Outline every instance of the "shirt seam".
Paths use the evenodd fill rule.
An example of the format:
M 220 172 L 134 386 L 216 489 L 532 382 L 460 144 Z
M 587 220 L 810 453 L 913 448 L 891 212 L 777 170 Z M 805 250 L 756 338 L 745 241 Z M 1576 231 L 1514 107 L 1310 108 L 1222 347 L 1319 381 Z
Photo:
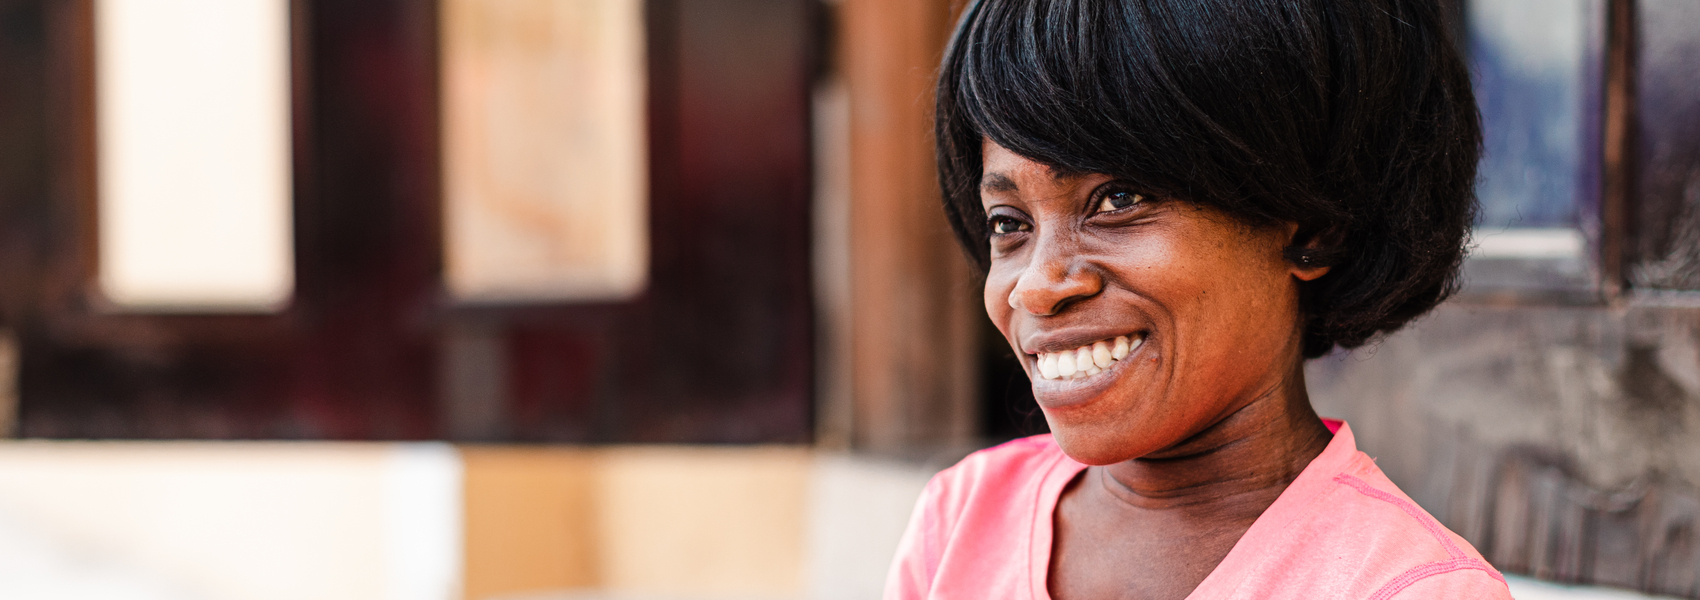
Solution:
M 1386 600 L 1421 580 L 1434 576 L 1461 570 L 1481 570 L 1503 584 L 1505 580 L 1500 574 L 1482 560 L 1470 557 L 1459 548 L 1439 523 L 1411 502 L 1374 487 L 1360 478 L 1341 472 L 1332 479 L 1337 482 L 1353 489 L 1362 495 L 1391 504 L 1419 523 L 1442 547 L 1449 559 L 1426 563 L 1410 568 L 1385 584 L 1372 596 L 1370 600 Z
M 1361 479 L 1346 473 L 1340 473 L 1333 478 L 1336 482 L 1349 486 L 1363 495 L 1392 504 L 1421 525 L 1442 547 L 1450 559 L 1466 558 L 1466 554 L 1450 538 L 1436 521 L 1410 502 L 1373 487 Z
M 1411 568 L 1390 581 L 1369 598 L 1372 600 L 1387 600 L 1418 582 L 1430 577 L 1463 570 L 1478 570 L 1484 572 L 1501 583 L 1506 583 L 1503 577 L 1482 561 L 1466 557 L 1427 563 Z

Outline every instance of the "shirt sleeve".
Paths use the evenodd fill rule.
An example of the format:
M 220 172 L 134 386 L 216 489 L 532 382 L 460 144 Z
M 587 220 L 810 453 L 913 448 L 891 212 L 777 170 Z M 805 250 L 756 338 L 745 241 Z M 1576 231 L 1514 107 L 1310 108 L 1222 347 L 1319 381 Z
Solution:
M 1432 575 L 1417 581 L 1392 596 L 1389 600 L 1451 600 L 1455 599 L 1484 600 L 1513 600 L 1504 581 L 1485 571 L 1474 569 L 1467 569 Z
M 889 571 L 883 596 L 884 600 L 923 600 L 928 597 L 937 563 L 938 512 L 935 506 L 939 480 L 936 476 L 924 489 L 917 501 L 907 528 L 900 541 L 892 564 Z

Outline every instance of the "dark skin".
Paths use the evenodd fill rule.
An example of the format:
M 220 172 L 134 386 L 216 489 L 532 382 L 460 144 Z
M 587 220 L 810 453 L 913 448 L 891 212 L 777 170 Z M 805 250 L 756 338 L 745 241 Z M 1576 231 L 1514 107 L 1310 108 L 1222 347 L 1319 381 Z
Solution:
M 1214 209 L 1177 199 L 1156 197 L 1105 174 L 1059 172 L 986 141 L 981 196 L 993 231 L 985 300 L 987 312 L 1022 360 L 1034 384 L 1034 393 L 1062 450 L 1090 467 L 1066 487 L 1057 506 L 1048 588 L 1057 600 L 1183 599 L 1209 575 L 1256 519 L 1326 446 L 1332 436 L 1311 408 L 1304 385 L 1298 285 L 1326 274 L 1327 267 L 1301 267 L 1284 260 L 1282 250 L 1292 243 L 1296 224 L 1250 225 Z M 1089 378 L 1046 378 L 1040 371 L 1039 358 L 1119 336 L 1140 340 L 1129 355 Z

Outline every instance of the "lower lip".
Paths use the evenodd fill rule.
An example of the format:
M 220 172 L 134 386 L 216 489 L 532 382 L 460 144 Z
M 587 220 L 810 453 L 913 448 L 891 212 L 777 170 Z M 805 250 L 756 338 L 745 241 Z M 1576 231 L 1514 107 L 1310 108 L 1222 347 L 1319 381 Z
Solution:
M 1145 345 L 1142 343 L 1126 356 L 1113 362 L 1109 367 L 1096 375 L 1075 379 L 1046 379 L 1039 375 L 1035 356 L 1030 356 L 1028 360 L 1031 371 L 1033 393 L 1036 401 L 1043 409 L 1066 409 L 1086 404 L 1100 396 L 1113 385 L 1126 369 L 1128 369 Z

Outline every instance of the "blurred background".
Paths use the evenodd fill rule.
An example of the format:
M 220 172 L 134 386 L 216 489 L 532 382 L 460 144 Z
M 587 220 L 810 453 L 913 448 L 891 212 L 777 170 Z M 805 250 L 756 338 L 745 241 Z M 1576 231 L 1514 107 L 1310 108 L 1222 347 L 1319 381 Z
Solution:
M 626 598 L 873 599 L 915 498 L 928 476 L 974 449 L 1045 430 L 1019 367 L 983 315 L 976 283 L 939 214 L 929 131 L 931 77 L 961 0 L 0 0 L 0 437 L 0 497 L 0 597 L 36 599 L 415 599 Z M 1488 140 L 1479 189 L 1484 205 L 1464 294 L 1394 337 L 1308 365 L 1313 400 L 1322 414 L 1347 419 L 1393 481 L 1510 575 L 1518 598 L 1700 597 L 1700 2 L 1689 0 L 1446 0 L 1474 72 Z

